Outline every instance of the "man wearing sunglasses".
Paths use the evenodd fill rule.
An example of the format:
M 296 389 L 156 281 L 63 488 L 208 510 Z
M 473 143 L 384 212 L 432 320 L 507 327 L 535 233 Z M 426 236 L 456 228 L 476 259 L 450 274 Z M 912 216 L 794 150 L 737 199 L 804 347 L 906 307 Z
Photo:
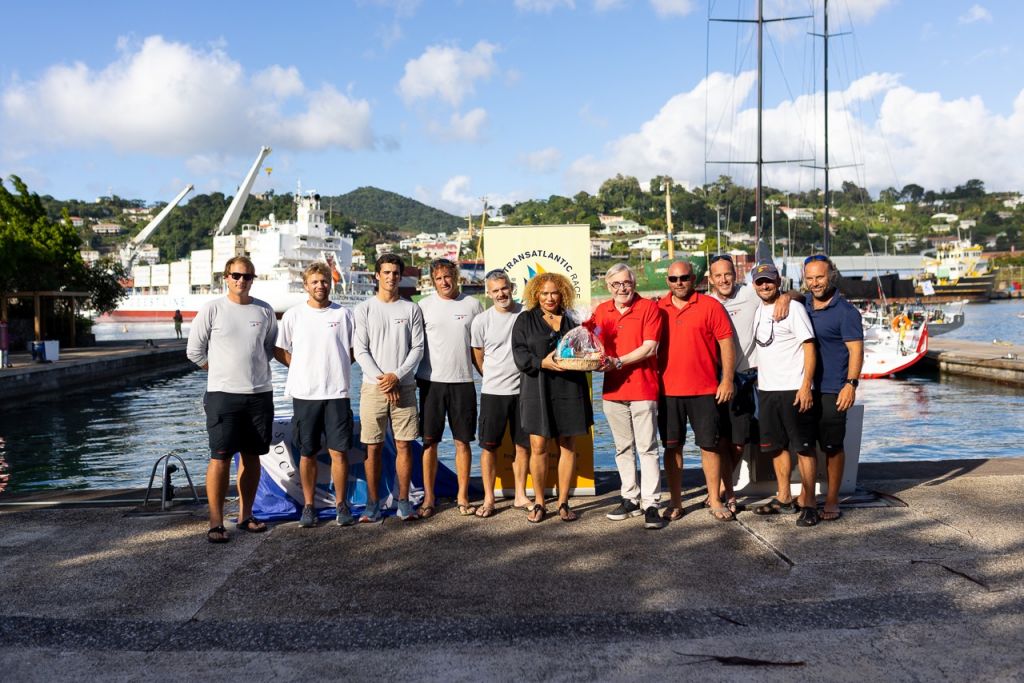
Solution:
M 659 429 L 665 450 L 665 468 L 672 501 L 663 516 L 671 522 L 682 517 L 682 453 L 688 421 L 693 430 L 696 444 L 700 447 L 702 464 L 708 491 L 708 504 L 711 514 L 720 521 L 734 521 L 735 515 L 721 500 L 722 457 L 719 448 L 719 405 L 729 402 L 734 393 L 733 374 L 736 356 L 732 325 L 724 308 L 711 297 L 698 293 L 692 265 L 684 260 L 670 264 L 666 279 L 671 292 L 657 302 L 662 314 L 663 329 L 658 351 L 662 396 L 658 409 Z
M 626 263 L 617 263 L 608 269 L 605 279 L 611 299 L 597 306 L 591 319 L 585 324 L 601 341 L 606 354 L 601 370 L 605 372 L 603 387 L 603 409 L 613 436 L 616 453 L 615 460 L 621 483 L 621 503 L 606 515 L 609 520 L 619 521 L 643 514 L 645 529 L 661 529 L 666 523 L 658 513 L 660 494 L 660 469 L 657 436 L 657 404 L 659 392 L 657 365 L 657 351 L 662 329 L 661 315 L 655 302 L 638 295 L 635 288 L 635 274 Z M 640 482 L 636 476 L 637 459 L 640 465 Z
M 770 502 L 754 508 L 755 514 L 795 513 L 800 508 L 797 526 L 813 526 L 818 520 L 815 498 L 816 456 L 814 450 L 814 426 L 812 387 L 815 365 L 814 333 L 808 315 L 801 305 L 790 301 L 790 313 L 786 319 L 777 321 L 773 315 L 776 302 L 780 297 L 780 277 L 776 267 L 769 263 L 756 266 L 751 274 L 755 289 L 762 302 L 754 322 L 755 361 L 758 371 L 760 445 L 762 452 L 772 455 L 778 490 Z M 798 507 L 793 501 L 790 484 L 792 468 L 791 452 L 797 452 L 803 493 Z
M 753 432 L 755 407 L 754 396 L 757 373 L 751 362 L 756 346 L 754 342 L 754 321 L 762 302 L 754 288 L 737 282 L 735 265 L 730 254 L 718 254 L 709 258 L 709 294 L 723 305 L 732 322 L 736 344 L 736 366 L 734 382 L 735 390 L 733 398 L 727 403 L 720 405 L 720 429 L 723 466 L 722 498 L 733 512 L 737 512 L 737 502 L 733 492 L 733 475 Z M 773 315 L 774 320 L 784 320 L 789 314 L 789 305 L 791 298 L 803 303 L 803 296 L 798 293 L 788 292 L 777 298 Z
M 236 453 L 240 454 L 237 476 L 239 503 L 237 529 L 257 533 L 266 531 L 266 524 L 254 519 L 251 514 L 261 471 L 259 456 L 268 451 L 271 442 L 273 415 L 273 392 L 269 362 L 274 356 L 277 322 L 274 310 L 270 305 L 249 295 L 255 273 L 254 265 L 247 256 L 235 256 L 226 263 L 224 273 L 227 295 L 204 304 L 197 313 L 190 330 L 187 346 L 187 357 L 209 373 L 204 403 L 211 453 L 206 482 L 210 519 L 207 539 L 212 543 L 223 543 L 229 540 L 223 525 L 224 498 L 228 488 L 231 458 Z
M 818 443 L 826 456 L 828 485 L 825 503 L 821 513 L 821 520 L 835 521 L 842 515 L 839 506 L 839 493 L 845 462 L 844 444 L 847 411 L 854 403 L 863 361 L 863 329 L 860 312 L 837 292 L 835 285 L 838 275 L 833 263 L 824 254 L 815 254 L 806 259 L 804 265 L 804 282 L 812 297 L 805 303 L 817 340 L 817 363 L 814 380 Z

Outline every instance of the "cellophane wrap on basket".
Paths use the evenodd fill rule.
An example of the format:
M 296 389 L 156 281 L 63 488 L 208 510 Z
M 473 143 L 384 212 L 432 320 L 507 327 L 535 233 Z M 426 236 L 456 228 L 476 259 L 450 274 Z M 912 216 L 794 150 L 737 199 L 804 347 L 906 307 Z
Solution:
M 557 348 L 556 357 L 560 359 L 577 359 L 599 361 L 604 354 L 603 346 L 598 338 L 589 330 L 583 327 L 576 327 L 569 331 L 560 341 Z

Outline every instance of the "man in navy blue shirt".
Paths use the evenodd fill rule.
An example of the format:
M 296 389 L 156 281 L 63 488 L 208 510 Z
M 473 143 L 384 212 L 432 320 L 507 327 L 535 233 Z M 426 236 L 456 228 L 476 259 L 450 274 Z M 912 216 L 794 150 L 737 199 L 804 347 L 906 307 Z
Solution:
M 825 504 L 819 518 L 825 521 L 834 521 L 840 518 L 839 493 L 845 462 L 844 444 L 847 410 L 855 403 L 857 386 L 863 363 L 863 330 L 860 312 L 836 291 L 838 273 L 830 259 L 821 253 L 806 258 L 804 265 L 804 283 L 812 296 L 805 303 L 815 334 L 817 349 L 814 383 L 814 408 L 817 420 L 819 445 L 826 455 L 828 484 Z

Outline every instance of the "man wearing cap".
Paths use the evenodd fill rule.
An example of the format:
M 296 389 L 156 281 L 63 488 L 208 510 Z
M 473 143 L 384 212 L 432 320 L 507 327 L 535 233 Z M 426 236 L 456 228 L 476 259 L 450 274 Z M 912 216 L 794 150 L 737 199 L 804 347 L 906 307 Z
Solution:
M 751 272 L 755 289 L 762 302 L 754 321 L 755 362 L 758 369 L 758 387 L 761 451 L 772 454 L 778 489 L 775 497 L 754 509 L 755 514 L 795 513 L 798 508 L 792 498 L 790 483 L 792 467 L 790 452 L 797 452 L 802 484 L 798 526 L 812 526 L 818 522 L 815 498 L 816 456 L 814 450 L 814 425 L 812 387 L 815 364 L 814 333 L 806 311 L 800 304 L 790 301 L 790 314 L 785 320 L 775 320 L 772 313 L 779 296 L 780 275 L 774 264 L 760 264 Z
M 626 263 L 616 263 L 607 270 L 605 280 L 611 299 L 597 306 L 590 321 L 585 324 L 601 341 L 606 355 L 602 369 L 605 373 L 603 387 L 603 407 L 615 444 L 617 469 L 620 476 L 621 503 L 605 516 L 617 522 L 643 513 L 645 529 L 661 529 L 666 523 L 658 513 L 660 494 L 660 469 L 657 436 L 657 402 L 659 393 L 657 352 L 662 329 L 661 315 L 656 303 L 638 295 L 635 289 L 635 274 Z M 640 481 L 637 483 L 637 459 L 640 465 Z
M 825 503 L 820 515 L 822 520 L 834 521 L 840 518 L 839 494 L 845 462 L 844 445 L 847 411 L 855 403 L 857 386 L 863 363 L 863 329 L 860 312 L 837 292 L 835 284 L 838 274 L 832 262 L 825 255 L 817 254 L 806 258 L 804 266 L 804 282 L 812 296 L 805 304 L 816 336 L 817 356 L 814 383 L 814 409 L 817 426 L 818 443 L 826 456 L 828 485 Z
M 700 447 L 702 464 L 708 491 L 708 503 L 712 516 L 721 521 L 732 521 L 736 516 L 720 500 L 720 484 L 722 476 L 722 459 L 719 450 L 719 404 L 727 403 L 732 397 L 735 354 L 732 325 L 724 308 L 714 298 L 698 293 L 692 265 L 685 260 L 670 264 L 666 279 L 671 292 L 659 300 L 663 326 L 658 352 L 658 359 L 662 388 L 662 398 L 658 410 L 659 429 L 665 450 L 665 468 L 672 501 L 663 516 L 670 521 L 682 518 L 682 451 L 688 421 L 693 430 L 696 444 Z
M 737 512 L 737 502 L 733 492 L 733 474 L 743 455 L 746 445 L 751 439 L 755 424 L 754 414 L 755 410 L 754 392 L 757 374 L 751 363 L 755 348 L 753 332 L 755 316 L 762 303 L 754 288 L 737 282 L 735 265 L 730 254 L 717 254 L 709 259 L 708 294 L 718 300 L 725 308 L 732 322 L 736 344 L 736 368 L 734 380 L 735 390 L 733 398 L 727 403 L 720 404 L 720 448 L 723 460 L 722 499 L 733 513 Z M 777 298 L 773 316 L 777 321 L 789 316 L 789 300 L 794 299 L 803 302 L 804 296 L 791 291 Z

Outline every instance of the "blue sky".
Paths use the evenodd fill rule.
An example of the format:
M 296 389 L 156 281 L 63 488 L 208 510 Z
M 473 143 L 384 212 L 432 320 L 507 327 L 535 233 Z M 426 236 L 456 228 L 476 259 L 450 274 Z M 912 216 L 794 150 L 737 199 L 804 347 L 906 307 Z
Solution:
M 274 149 L 254 190 L 292 191 L 297 183 L 330 195 L 372 184 L 453 212 L 479 211 L 479 198 L 487 195 L 492 204 L 596 190 L 602 180 L 617 173 L 636 175 L 642 182 L 663 173 L 692 186 L 723 173 L 751 185 L 753 172 L 743 164 L 706 166 L 705 160 L 746 160 L 754 157 L 754 91 L 752 34 L 747 26 L 706 23 L 707 17 L 753 17 L 754 0 L 623 0 L 356 0 L 349 2 L 38 2 L 7 5 L 0 28 L 0 176 L 20 175 L 40 194 L 88 199 L 111 192 L 148 201 L 169 200 L 188 182 L 200 192 L 233 192 L 263 143 Z M 915 182 L 936 190 L 980 177 L 992 191 L 1024 189 L 1024 45 L 1016 36 L 1024 22 L 1024 4 L 1016 0 L 831 0 L 831 28 L 855 33 L 835 41 L 830 108 L 832 163 L 857 165 L 835 174 L 876 190 Z M 765 159 L 821 157 L 820 51 L 806 21 L 772 27 L 766 55 Z M 792 190 L 822 185 L 820 177 L 796 164 L 771 167 L 766 182 Z M 810 0 L 765 0 L 765 16 L 797 15 L 822 11 Z

